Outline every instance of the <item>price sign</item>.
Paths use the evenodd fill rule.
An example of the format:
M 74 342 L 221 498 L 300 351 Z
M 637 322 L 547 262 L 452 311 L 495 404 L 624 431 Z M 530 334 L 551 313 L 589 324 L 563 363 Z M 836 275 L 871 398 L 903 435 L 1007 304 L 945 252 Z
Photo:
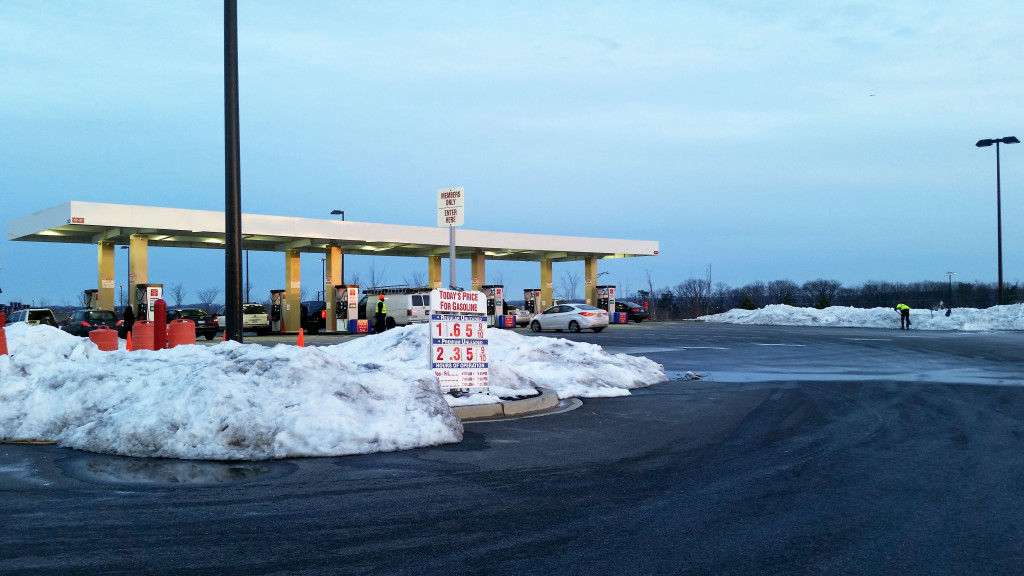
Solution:
M 430 346 L 429 350 L 431 367 L 438 379 L 442 390 L 481 393 L 489 393 L 488 351 L 486 307 L 486 298 L 482 292 L 469 292 L 436 289 L 431 292 Z

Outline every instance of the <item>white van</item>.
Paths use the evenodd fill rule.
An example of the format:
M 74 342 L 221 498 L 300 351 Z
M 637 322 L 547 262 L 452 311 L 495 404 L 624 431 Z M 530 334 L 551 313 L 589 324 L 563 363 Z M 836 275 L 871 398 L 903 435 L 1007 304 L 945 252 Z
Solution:
M 366 289 L 358 305 L 359 319 L 370 319 L 371 332 L 379 295 L 383 294 L 386 310 L 386 328 L 390 329 L 396 326 L 428 322 L 430 318 L 430 292 L 429 288 L 383 287 Z

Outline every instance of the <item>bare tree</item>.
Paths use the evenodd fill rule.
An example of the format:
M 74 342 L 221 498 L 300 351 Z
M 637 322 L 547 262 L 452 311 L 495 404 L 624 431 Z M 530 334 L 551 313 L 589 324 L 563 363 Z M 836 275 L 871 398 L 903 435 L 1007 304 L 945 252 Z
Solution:
M 822 309 L 829 307 L 832 303 L 842 286 L 841 282 L 834 280 L 819 279 L 811 281 L 805 282 L 801 288 L 805 296 L 812 305 L 817 308 Z
M 654 321 L 657 317 L 657 303 L 654 297 L 653 281 L 649 270 L 645 265 L 645 273 L 648 286 L 647 298 L 650 300 L 650 319 Z
M 220 287 L 211 287 L 197 292 L 197 296 L 204 310 L 208 312 L 212 312 L 212 308 L 220 292 Z
M 761 281 L 755 281 L 746 285 L 740 289 L 744 298 L 749 299 L 756 307 L 761 308 L 766 304 L 767 285 Z
M 616 300 L 623 301 L 628 301 L 632 300 L 630 281 L 628 277 L 622 280 L 619 286 L 617 286 Z
M 369 287 L 376 287 L 384 285 L 386 268 L 382 266 L 379 272 L 376 266 L 376 258 L 371 258 L 370 266 L 368 271 L 369 279 L 368 277 Z
M 410 287 L 421 287 L 426 285 L 425 274 L 422 270 L 415 270 L 417 271 L 410 272 L 410 274 L 404 277 L 403 281 Z
M 496 271 L 491 274 L 491 284 L 497 285 L 504 286 L 504 279 L 502 271 Z
M 561 280 L 562 296 L 568 301 L 572 301 L 576 299 L 576 293 L 578 285 L 580 281 L 580 277 L 578 273 L 574 273 L 570 271 L 565 271 Z
M 180 283 L 176 283 L 171 286 L 168 294 L 174 299 L 175 303 L 175 307 L 180 308 L 183 304 L 184 297 L 187 292 Z
M 799 292 L 799 288 L 797 284 L 790 280 L 776 280 L 768 282 L 766 289 L 767 304 L 782 304 L 795 305 Z
M 710 304 L 710 296 L 711 288 L 710 283 L 702 279 L 694 278 L 690 278 L 679 284 L 674 288 L 673 292 L 684 314 L 691 316 L 697 316 L 704 315 Z

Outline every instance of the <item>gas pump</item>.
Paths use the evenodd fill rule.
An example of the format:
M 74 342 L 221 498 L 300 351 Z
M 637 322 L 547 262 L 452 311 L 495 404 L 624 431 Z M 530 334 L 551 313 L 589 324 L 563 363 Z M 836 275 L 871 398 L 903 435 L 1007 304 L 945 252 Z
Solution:
M 606 285 L 604 286 L 597 286 L 597 307 L 606 310 L 610 316 L 615 313 L 615 286 Z
M 524 289 L 524 308 L 531 314 L 538 314 L 542 312 L 539 308 L 539 303 L 541 299 L 541 289 Z
M 136 314 L 136 320 L 144 320 L 155 321 L 155 304 L 157 300 L 162 299 L 163 284 L 136 284 L 138 305 L 139 309 Z
M 337 303 L 336 307 L 337 329 L 339 332 L 343 331 L 356 332 L 355 325 L 349 323 L 358 320 L 358 285 L 334 285 Z
M 480 288 L 486 298 L 488 325 L 493 326 L 497 325 L 498 321 L 498 317 L 504 315 L 504 306 L 503 285 L 485 285 Z
M 286 295 L 286 290 L 271 290 L 271 309 L 270 314 L 271 328 L 271 332 L 284 332 L 283 313 L 283 302 Z
M 99 290 L 91 289 L 85 289 L 84 292 L 84 300 L 83 298 L 84 307 L 88 309 L 99 309 Z

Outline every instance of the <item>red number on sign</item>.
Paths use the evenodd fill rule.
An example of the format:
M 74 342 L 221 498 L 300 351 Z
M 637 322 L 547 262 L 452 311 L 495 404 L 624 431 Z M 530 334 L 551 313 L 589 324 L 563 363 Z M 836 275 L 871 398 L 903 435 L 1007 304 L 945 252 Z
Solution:
M 437 355 L 436 360 L 439 361 L 443 361 L 443 348 L 439 347 L 435 350 L 437 350 Z
M 461 358 L 461 349 L 457 347 L 455 348 L 454 349 L 454 355 L 452 359 L 452 360 L 459 361 Z
M 468 324 L 466 326 L 466 337 L 468 338 L 472 338 L 473 336 L 473 330 L 472 325 Z
M 467 348 L 466 355 L 466 360 L 468 361 L 472 361 L 473 359 L 473 350 L 470 346 L 470 348 Z
M 455 337 L 459 337 L 460 335 L 460 325 L 456 323 L 456 324 L 453 325 L 453 336 Z
M 487 361 L 486 354 L 486 347 L 481 347 L 480 354 L 480 359 L 478 359 L 482 362 L 486 362 Z

